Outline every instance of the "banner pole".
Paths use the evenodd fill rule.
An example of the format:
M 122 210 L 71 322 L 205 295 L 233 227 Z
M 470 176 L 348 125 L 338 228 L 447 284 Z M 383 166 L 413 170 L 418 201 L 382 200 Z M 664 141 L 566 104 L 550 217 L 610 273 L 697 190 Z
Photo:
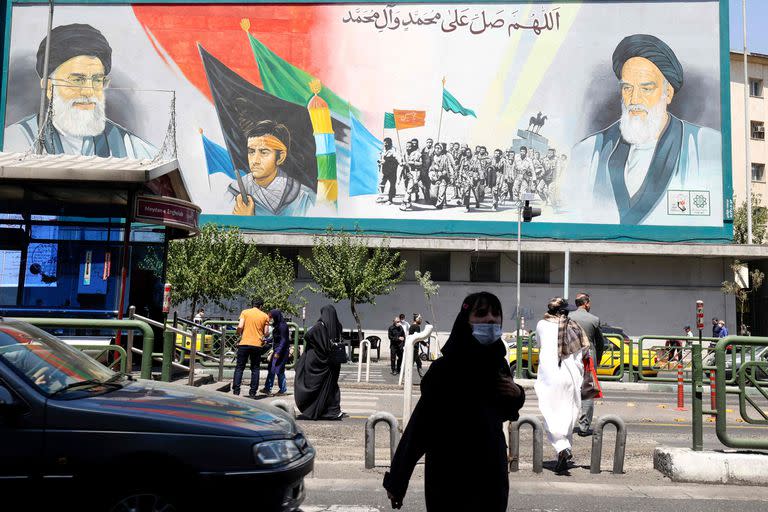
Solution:
M 440 112 L 438 130 L 437 141 L 435 142 L 440 143 L 441 127 L 443 112 L 443 101 L 445 86 L 446 79 L 447 78 L 443 77 L 442 82 L 442 88 L 441 99 Z

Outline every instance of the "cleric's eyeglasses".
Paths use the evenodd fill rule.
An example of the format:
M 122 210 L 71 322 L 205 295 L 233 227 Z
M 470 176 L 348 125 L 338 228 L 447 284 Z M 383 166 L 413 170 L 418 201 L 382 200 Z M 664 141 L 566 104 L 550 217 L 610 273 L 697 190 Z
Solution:
M 103 75 L 86 76 L 84 75 L 74 74 L 69 76 L 65 79 L 55 79 L 51 78 L 51 81 L 60 83 L 64 86 L 67 86 L 79 88 L 91 88 L 95 90 L 102 90 L 108 87 L 110 82 L 110 78 Z

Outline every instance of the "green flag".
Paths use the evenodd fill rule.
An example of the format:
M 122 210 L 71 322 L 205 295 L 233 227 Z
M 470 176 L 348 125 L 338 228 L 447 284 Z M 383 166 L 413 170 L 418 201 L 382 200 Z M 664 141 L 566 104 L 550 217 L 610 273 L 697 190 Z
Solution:
M 467 116 L 477 117 L 474 111 L 463 106 L 461 104 L 447 89 L 443 88 L 443 92 L 442 107 L 444 110 Z
M 306 107 L 313 94 L 308 84 L 316 78 L 281 58 L 248 32 L 248 38 L 258 66 L 261 79 L 265 91 L 287 101 Z M 344 118 L 348 118 L 351 112 L 359 116 L 359 111 L 324 85 L 318 95 L 326 101 L 331 111 Z
M 384 129 L 395 129 L 396 127 L 394 113 L 389 112 L 385 112 L 384 117 Z

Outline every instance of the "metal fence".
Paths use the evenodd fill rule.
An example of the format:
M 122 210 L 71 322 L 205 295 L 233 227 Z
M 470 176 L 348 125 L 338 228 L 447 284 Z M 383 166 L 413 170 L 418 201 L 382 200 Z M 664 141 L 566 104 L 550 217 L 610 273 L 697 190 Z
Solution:
M 716 434 L 719 441 L 725 446 L 731 448 L 756 449 L 768 449 L 768 436 L 760 437 L 753 434 L 750 438 L 735 436 L 728 428 L 728 415 L 730 411 L 727 406 L 727 395 L 738 395 L 740 420 L 753 425 L 768 425 L 768 337 L 729 336 L 719 340 L 711 347 L 704 347 L 693 343 L 692 352 L 692 416 L 693 430 L 692 449 L 699 451 L 703 449 L 703 416 L 708 415 L 715 417 Z M 715 408 L 704 409 L 703 399 L 708 383 L 705 379 L 705 374 L 711 375 L 714 371 Z M 712 353 L 705 357 L 706 350 Z

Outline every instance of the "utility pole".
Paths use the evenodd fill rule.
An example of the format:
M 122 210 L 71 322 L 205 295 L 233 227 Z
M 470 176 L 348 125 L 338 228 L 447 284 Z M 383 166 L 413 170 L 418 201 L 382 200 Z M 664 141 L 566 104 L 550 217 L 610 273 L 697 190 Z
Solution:
M 748 76 L 747 24 L 746 12 L 746 0 L 742 0 L 743 36 L 743 54 L 744 76 L 744 104 L 745 126 L 745 165 L 746 187 L 747 236 L 747 244 L 752 244 L 752 185 L 751 187 L 752 179 L 750 149 L 750 141 L 751 137 L 750 128 L 749 104 L 750 86 Z

